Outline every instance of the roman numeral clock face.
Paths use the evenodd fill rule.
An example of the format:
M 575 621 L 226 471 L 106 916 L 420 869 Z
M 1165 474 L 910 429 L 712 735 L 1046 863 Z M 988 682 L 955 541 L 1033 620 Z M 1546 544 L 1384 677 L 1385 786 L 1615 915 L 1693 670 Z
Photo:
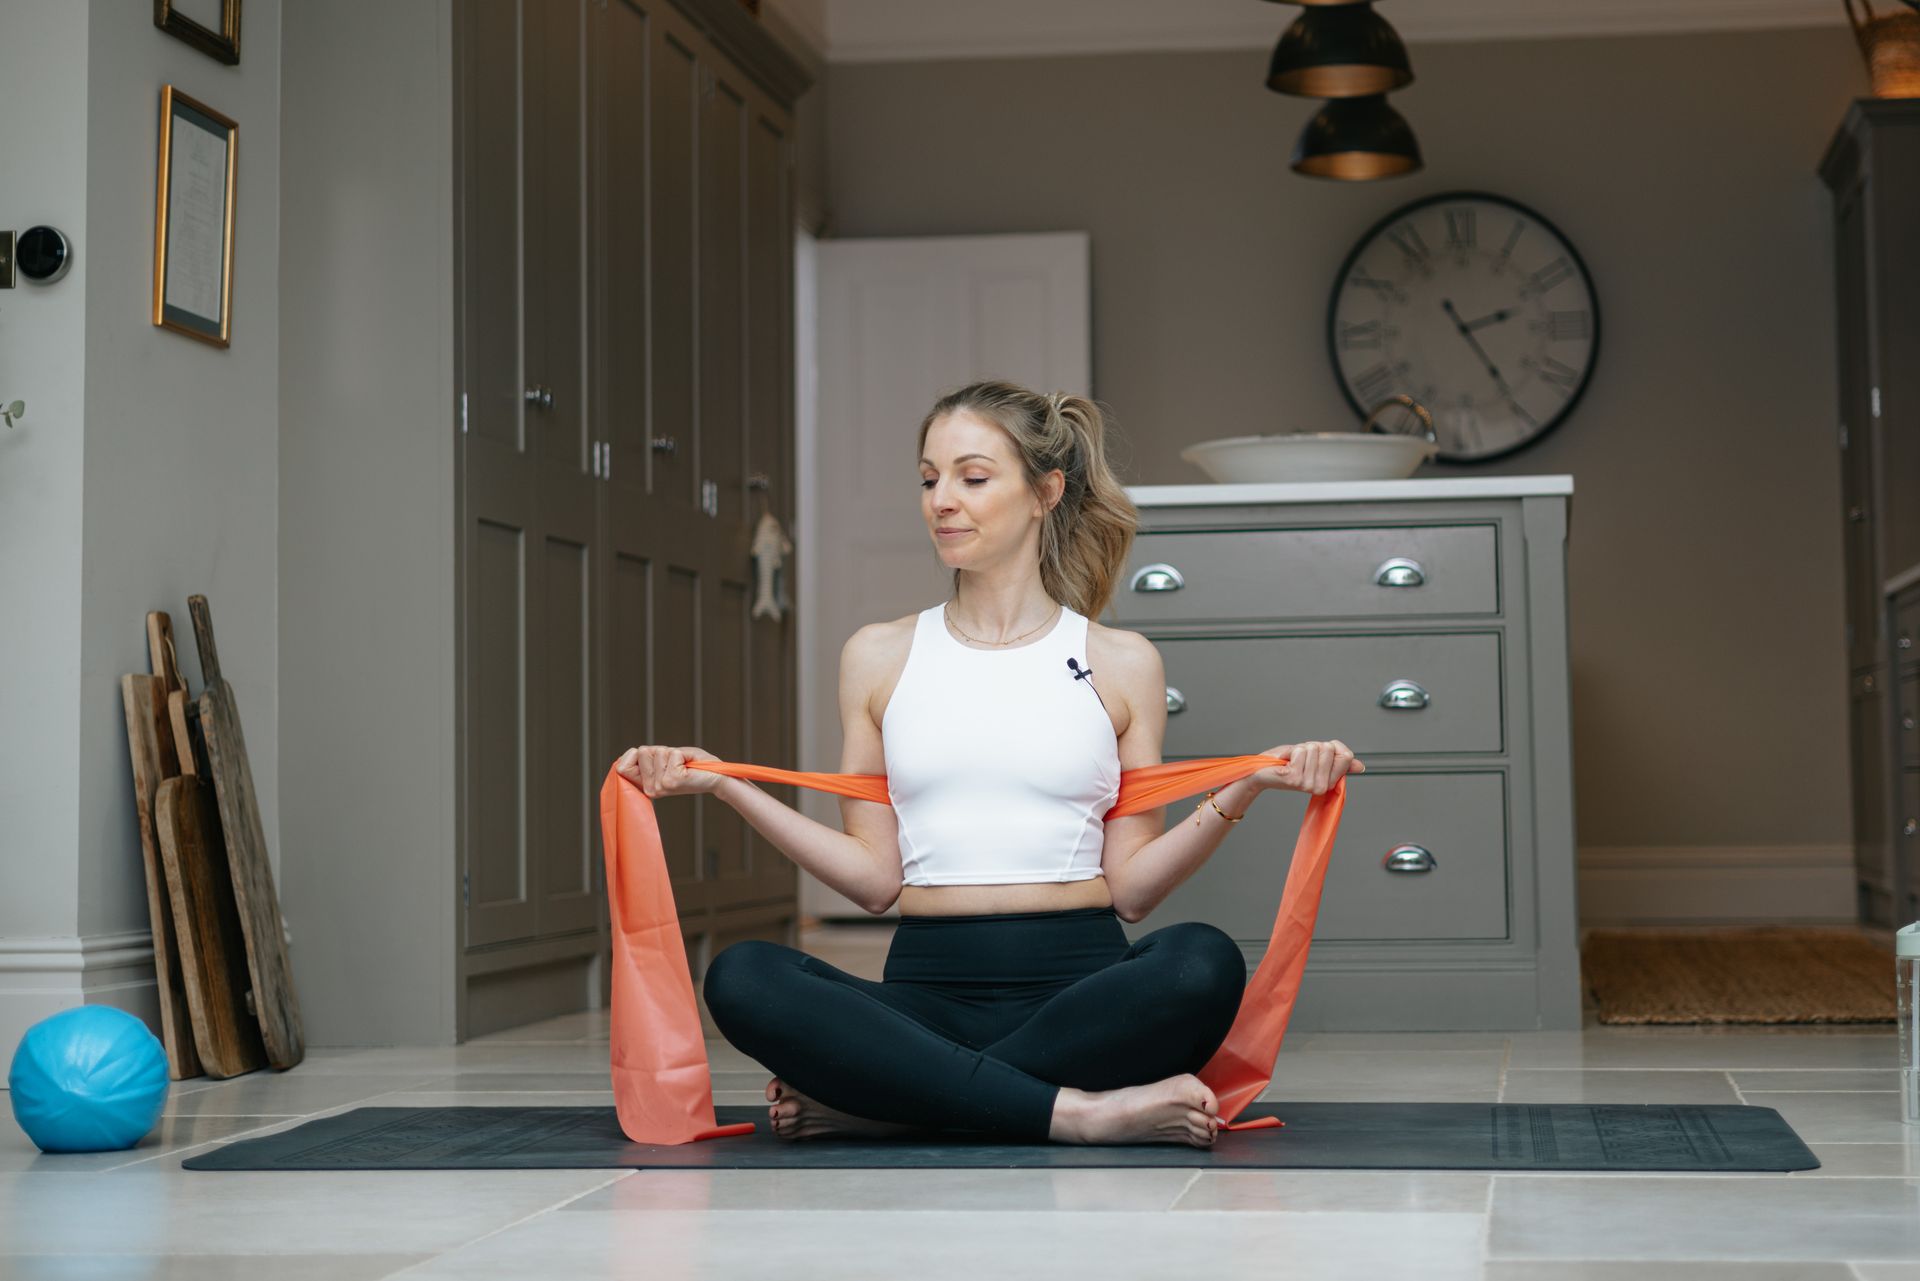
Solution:
M 1448 193 L 1414 202 L 1390 214 L 1362 237 L 1339 271 L 1329 309 L 1329 342 L 1336 373 L 1349 402 L 1362 417 L 1394 393 L 1408 394 L 1431 410 L 1442 460 L 1485 462 L 1534 442 L 1567 415 L 1583 391 L 1593 369 L 1599 332 L 1595 293 L 1584 265 L 1570 244 L 1546 219 L 1510 200 L 1482 193 Z

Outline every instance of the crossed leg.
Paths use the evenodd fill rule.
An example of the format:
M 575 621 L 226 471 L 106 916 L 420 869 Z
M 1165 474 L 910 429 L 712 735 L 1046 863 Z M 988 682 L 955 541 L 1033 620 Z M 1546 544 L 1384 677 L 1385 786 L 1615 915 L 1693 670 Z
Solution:
M 779 1118 L 783 1100 L 794 1097 L 794 1133 L 900 1134 L 914 1129 L 950 1128 L 1095 1142 L 1160 1137 L 1203 1144 L 1211 1141 L 1212 1095 L 1190 1074 L 1204 1064 L 1230 1027 L 1244 983 L 1245 967 L 1233 942 L 1212 926 L 1185 923 L 1153 932 L 1128 948 L 1117 961 L 1055 993 L 1016 1026 L 984 1046 L 969 1045 L 918 1001 L 911 985 L 873 983 L 786 946 L 756 941 L 736 944 L 714 958 L 703 985 L 710 1011 L 729 1041 L 777 1073 L 767 1092 Z

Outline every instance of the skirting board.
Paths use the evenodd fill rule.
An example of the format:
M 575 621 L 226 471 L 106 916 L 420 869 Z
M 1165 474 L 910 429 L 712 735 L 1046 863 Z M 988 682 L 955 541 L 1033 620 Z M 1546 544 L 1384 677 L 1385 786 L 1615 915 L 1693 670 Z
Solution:
M 0 1061 L 8 1061 L 28 1026 L 61 1010 L 84 1004 L 104 1004 L 123 1009 L 143 1019 L 156 1036 L 160 1035 L 159 1008 L 150 931 L 141 930 L 80 937 L 0 937 Z
M 1756 847 L 1580 847 L 1578 853 L 1579 919 L 1582 925 L 1717 923 L 1849 923 L 1855 920 L 1854 863 L 1850 845 L 1795 845 Z

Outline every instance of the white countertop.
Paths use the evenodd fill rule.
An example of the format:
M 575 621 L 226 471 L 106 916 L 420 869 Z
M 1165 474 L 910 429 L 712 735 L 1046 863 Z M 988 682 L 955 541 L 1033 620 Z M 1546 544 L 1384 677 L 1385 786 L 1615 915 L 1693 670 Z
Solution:
M 1213 483 L 1131 486 L 1124 490 L 1138 507 L 1373 501 L 1402 501 L 1564 495 L 1573 494 L 1572 475 L 1544 475 L 1282 483 Z

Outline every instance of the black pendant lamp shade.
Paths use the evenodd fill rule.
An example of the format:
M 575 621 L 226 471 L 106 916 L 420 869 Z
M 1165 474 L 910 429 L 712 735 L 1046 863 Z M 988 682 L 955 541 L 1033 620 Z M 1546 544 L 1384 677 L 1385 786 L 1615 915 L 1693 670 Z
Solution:
M 1421 168 L 1422 160 L 1412 132 L 1403 117 L 1387 105 L 1383 94 L 1329 99 L 1307 124 L 1294 147 L 1290 168 L 1304 175 L 1343 180 L 1368 180 L 1410 173 Z
M 1304 10 L 1282 35 L 1272 54 L 1267 86 L 1278 92 L 1310 97 L 1335 98 L 1380 94 L 1402 87 L 1414 79 L 1407 53 L 1394 28 L 1374 11 L 1370 2 L 1313 5 Z

